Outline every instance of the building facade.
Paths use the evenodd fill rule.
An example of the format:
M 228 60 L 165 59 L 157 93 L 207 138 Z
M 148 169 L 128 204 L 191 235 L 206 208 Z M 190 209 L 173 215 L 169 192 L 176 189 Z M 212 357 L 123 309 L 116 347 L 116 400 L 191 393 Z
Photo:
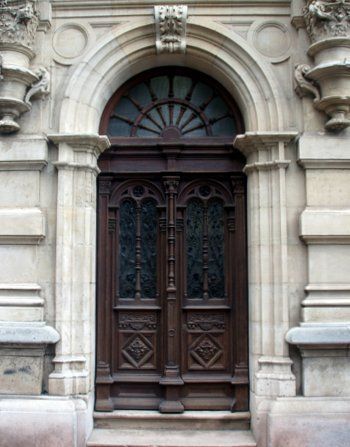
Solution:
M 1 0 L 0 5 L 0 255 L 0 446 L 86 446 L 99 412 L 143 410 L 186 415 L 186 411 L 214 410 L 230 412 L 248 420 L 257 447 L 344 447 L 350 445 L 350 275 L 350 114 L 350 2 L 346 0 L 220 0 L 179 2 L 60 0 Z M 194 274 L 190 269 L 193 243 L 198 248 Z M 126 211 L 127 205 L 135 217 L 134 224 Z

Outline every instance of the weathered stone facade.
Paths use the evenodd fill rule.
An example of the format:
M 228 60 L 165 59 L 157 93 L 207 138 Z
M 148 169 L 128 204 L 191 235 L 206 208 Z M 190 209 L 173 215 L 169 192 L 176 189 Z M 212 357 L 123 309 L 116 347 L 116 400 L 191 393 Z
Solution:
M 107 101 L 125 81 L 147 69 L 169 65 L 187 66 L 211 75 L 233 95 L 243 115 L 246 132 L 232 142 L 247 158 L 248 198 L 248 264 L 250 385 L 251 425 L 258 447 L 348 447 L 350 436 L 350 281 L 349 276 L 350 248 L 350 1 L 327 0 L 188 1 L 174 5 L 156 1 L 24 0 L 4 0 L 0 2 L 0 180 L 0 394 L 0 446 L 85 446 L 93 426 L 95 357 L 96 183 L 98 157 L 110 144 L 107 137 L 99 134 L 99 123 Z

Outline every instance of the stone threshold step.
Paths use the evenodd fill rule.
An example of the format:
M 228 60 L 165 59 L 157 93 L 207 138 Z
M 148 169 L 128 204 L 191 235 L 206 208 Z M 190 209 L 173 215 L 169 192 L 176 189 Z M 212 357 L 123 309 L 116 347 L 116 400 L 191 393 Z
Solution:
M 154 430 L 150 429 L 146 430 L 121 430 L 99 429 L 94 429 L 92 434 L 87 444 L 87 447 L 256 447 L 256 443 L 250 430 L 224 430 Z
M 94 422 L 95 428 L 114 429 L 132 429 L 136 430 L 141 429 L 177 429 L 230 430 L 234 429 L 239 430 L 246 430 L 250 428 L 250 412 L 236 412 L 234 413 L 226 411 L 187 411 L 181 414 L 162 414 L 157 411 L 135 410 L 118 410 L 111 412 L 94 412 Z

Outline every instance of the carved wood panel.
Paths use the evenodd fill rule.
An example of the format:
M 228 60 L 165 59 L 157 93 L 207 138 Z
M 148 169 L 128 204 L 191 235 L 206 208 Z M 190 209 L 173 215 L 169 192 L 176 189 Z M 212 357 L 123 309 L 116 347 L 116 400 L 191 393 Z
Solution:
M 96 409 L 106 411 L 117 409 L 158 409 L 163 412 L 181 412 L 188 409 L 227 410 L 246 410 L 248 403 L 248 364 L 247 331 L 245 195 L 244 158 L 231 147 L 231 141 L 211 136 L 209 130 L 205 139 L 182 138 L 180 133 L 157 133 L 159 140 L 131 137 L 118 139 L 113 137 L 113 146 L 101 156 L 99 163 L 101 173 L 98 179 L 98 235 L 97 290 L 98 323 L 97 344 Z M 134 104 L 136 82 L 132 81 L 123 98 Z M 119 103 L 113 99 L 106 115 L 104 132 L 108 127 L 110 115 Z M 173 88 L 174 74 L 182 74 L 175 69 L 161 85 Z M 144 119 L 156 116 L 147 108 L 136 107 Z M 170 89 L 169 111 L 175 103 Z M 190 86 L 195 87 L 201 81 L 197 76 Z M 149 78 L 145 78 L 145 92 L 149 91 Z M 127 123 L 131 128 L 142 119 Z M 229 108 L 230 114 L 238 119 L 238 114 Z M 214 96 L 221 91 L 213 85 Z M 192 98 L 185 88 L 187 102 Z M 155 110 L 161 120 L 162 113 Z M 158 102 L 153 99 L 152 108 Z

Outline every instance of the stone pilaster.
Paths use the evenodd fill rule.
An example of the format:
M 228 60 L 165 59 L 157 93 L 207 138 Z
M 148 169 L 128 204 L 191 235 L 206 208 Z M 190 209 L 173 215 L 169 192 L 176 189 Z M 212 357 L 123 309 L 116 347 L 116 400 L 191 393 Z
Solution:
M 247 164 L 245 168 L 248 178 L 248 224 L 249 296 L 251 339 L 251 367 L 255 372 L 252 382 L 252 390 L 256 396 L 266 396 L 270 397 L 295 395 L 295 378 L 291 371 L 292 363 L 284 337 L 289 328 L 287 233 L 286 194 L 286 170 L 291 161 L 285 159 L 285 145 L 297 134 L 284 132 L 263 132 L 257 133 L 249 132 L 236 138 L 235 146 L 247 156 Z
M 88 393 L 92 387 L 93 382 L 95 334 L 94 320 L 95 316 L 95 268 L 96 246 L 96 177 L 98 173 L 97 160 L 99 154 L 109 146 L 108 138 L 95 135 L 62 135 L 49 135 L 50 140 L 58 146 L 58 161 L 54 164 L 58 170 L 57 214 L 56 259 L 55 314 L 55 326 L 61 336 L 53 362 L 55 367 L 49 378 L 49 394 L 67 395 Z

